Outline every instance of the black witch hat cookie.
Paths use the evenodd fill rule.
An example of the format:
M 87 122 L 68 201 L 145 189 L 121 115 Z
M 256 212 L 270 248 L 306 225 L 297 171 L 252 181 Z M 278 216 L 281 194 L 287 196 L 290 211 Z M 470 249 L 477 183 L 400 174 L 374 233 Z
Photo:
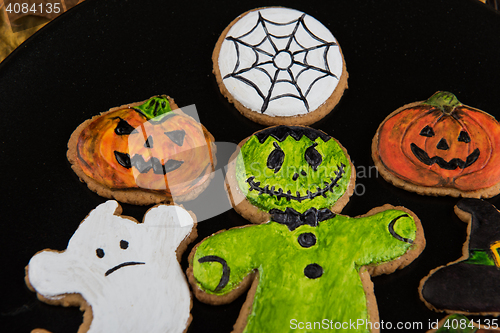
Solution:
M 432 270 L 429 275 L 421 281 L 419 290 L 421 298 L 430 309 L 441 312 L 488 315 L 500 315 L 500 213 L 494 205 L 478 199 L 462 199 L 455 207 L 455 212 L 460 219 L 469 223 L 468 230 L 468 238 L 464 245 L 462 257 L 456 261 Z

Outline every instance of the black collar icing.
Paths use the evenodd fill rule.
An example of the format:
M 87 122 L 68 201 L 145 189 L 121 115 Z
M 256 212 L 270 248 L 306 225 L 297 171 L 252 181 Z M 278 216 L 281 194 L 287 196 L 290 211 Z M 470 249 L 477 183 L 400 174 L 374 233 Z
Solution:
M 269 212 L 271 215 L 272 220 L 278 223 L 286 225 L 291 232 L 302 225 L 309 225 L 315 227 L 317 226 L 319 222 L 335 217 L 336 215 L 327 208 L 322 209 L 318 210 L 314 207 L 310 208 L 303 213 L 300 213 L 293 209 L 288 207 L 283 211 L 276 209 L 271 209 Z

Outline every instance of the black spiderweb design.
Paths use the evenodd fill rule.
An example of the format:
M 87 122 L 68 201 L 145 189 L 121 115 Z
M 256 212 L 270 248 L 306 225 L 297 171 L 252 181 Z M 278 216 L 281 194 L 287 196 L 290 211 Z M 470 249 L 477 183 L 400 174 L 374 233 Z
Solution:
M 271 101 L 286 97 L 296 98 L 303 102 L 305 109 L 309 112 L 309 103 L 307 98 L 313 86 L 321 80 L 328 77 L 339 78 L 330 69 L 328 62 L 328 53 L 331 47 L 337 46 L 336 42 L 329 42 L 315 35 L 307 26 L 304 20 L 306 14 L 302 14 L 299 18 L 285 23 L 274 22 L 264 18 L 259 11 L 257 22 L 253 28 L 239 37 L 227 36 L 226 40 L 233 42 L 235 48 L 237 61 L 232 72 L 224 76 L 223 79 L 233 78 L 251 86 L 262 99 L 261 113 L 265 113 Z M 322 52 L 322 64 L 308 64 L 308 55 L 312 52 Z M 256 76 L 267 77 L 264 81 L 268 83 L 267 87 L 258 85 L 251 79 Z M 254 61 L 243 63 L 241 56 L 243 52 L 253 54 Z M 287 34 L 270 33 L 275 28 L 292 30 Z M 281 85 L 291 85 L 292 89 L 277 89 Z M 307 80 L 299 81 L 305 72 L 309 73 Z M 296 33 L 300 31 L 305 31 L 299 39 Z

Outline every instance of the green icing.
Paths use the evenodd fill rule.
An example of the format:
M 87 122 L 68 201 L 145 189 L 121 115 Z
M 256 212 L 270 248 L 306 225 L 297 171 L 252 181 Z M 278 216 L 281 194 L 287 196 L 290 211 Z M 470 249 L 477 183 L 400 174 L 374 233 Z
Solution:
M 444 112 L 444 113 L 449 114 L 453 111 L 455 107 L 462 106 L 463 104 L 459 102 L 459 101 L 455 95 L 449 92 L 441 91 L 436 93 L 423 103 L 422 104 L 433 106 L 438 108 Z
M 133 108 L 137 110 L 144 114 L 148 119 L 152 119 L 166 114 L 172 111 L 170 104 L 166 96 L 157 96 L 151 98 L 144 103 Z M 157 118 L 156 121 L 160 121 L 160 118 Z
M 369 321 L 366 299 L 359 273 L 360 266 L 385 263 L 395 259 L 406 253 L 411 245 L 394 237 L 389 230 L 389 225 L 394 219 L 403 215 L 394 225 L 394 231 L 401 232 L 400 236 L 414 240 L 416 236 L 416 226 L 414 220 L 402 211 L 391 209 L 367 217 L 353 218 L 338 215 L 331 219 L 321 222 L 315 227 L 303 224 L 291 232 L 285 225 L 274 222 L 231 229 L 217 234 L 208 238 L 199 245 L 190 264 L 201 289 L 211 295 L 224 295 L 235 289 L 247 275 L 254 271 L 259 271 L 259 282 L 253 303 L 244 332 L 304 332 L 298 328 L 299 323 L 321 322 L 326 319 L 330 322 L 347 323 L 359 320 Z M 222 276 L 222 265 L 218 262 L 198 262 L 204 256 L 217 256 L 224 260 L 230 270 L 229 279 L 226 286 L 220 290 L 216 291 Z M 305 267 L 313 263 L 320 265 L 323 269 L 323 275 L 314 279 L 308 278 L 304 272 Z M 310 247 L 302 247 L 298 241 L 299 234 L 310 233 L 315 235 L 316 243 Z M 365 326 L 357 327 L 356 332 L 368 332 Z
M 472 322 L 466 316 L 459 314 L 453 314 L 448 316 L 444 323 L 437 329 L 436 333 L 472 333 L 477 332 L 478 328 L 474 326 Z
M 465 262 L 469 263 L 470 264 L 485 265 L 490 266 L 494 266 L 496 265 L 494 259 L 492 259 L 488 252 L 483 250 L 470 250 L 469 253 L 469 257 Z
M 236 176 L 239 187 L 251 203 L 264 211 L 268 211 L 274 208 L 284 210 L 288 207 L 292 208 L 299 212 L 303 212 L 312 207 L 319 209 L 332 207 L 335 203 L 346 191 L 350 181 L 351 166 L 347 157 L 338 143 L 333 138 L 326 141 L 319 137 L 314 141 L 303 135 L 298 141 L 289 135 L 282 143 L 270 136 L 261 144 L 256 136 L 252 136 L 242 147 L 236 161 Z M 288 192 L 297 197 L 297 190 L 301 196 L 307 196 L 309 191 L 313 194 L 324 188 L 334 180 L 341 165 L 344 165 L 344 174 L 332 191 L 326 191 L 324 196 L 319 195 L 311 199 L 295 200 L 259 192 L 259 190 L 251 190 L 247 180 L 251 177 L 255 177 L 253 181 L 259 184 L 260 188 L 266 188 L 276 191 L 282 189 L 284 193 Z M 276 149 L 275 144 L 279 145 L 284 153 L 284 159 L 281 167 L 277 172 L 267 167 L 267 161 L 270 154 Z M 322 158 L 322 163 L 315 169 L 307 163 L 305 156 L 306 150 L 315 144 L 315 148 Z M 295 174 L 299 176 L 294 180 Z

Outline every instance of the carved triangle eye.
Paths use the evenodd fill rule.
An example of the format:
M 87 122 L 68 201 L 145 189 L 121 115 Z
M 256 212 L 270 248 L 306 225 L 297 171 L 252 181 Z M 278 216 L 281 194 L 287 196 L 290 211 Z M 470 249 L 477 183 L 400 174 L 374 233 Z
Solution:
M 461 131 L 459 135 L 458 140 L 459 142 L 470 143 L 471 140 L 469 134 L 465 131 Z
M 118 119 L 120 119 L 114 131 L 116 135 L 129 135 L 136 129 L 133 127 L 126 121 L 121 118 Z
M 152 136 L 149 136 L 145 142 L 144 147 L 147 148 L 153 148 L 153 140 Z
M 435 134 L 433 130 L 430 126 L 426 125 L 421 131 L 420 134 L 422 136 L 429 137 L 433 137 Z
M 126 153 L 122 153 L 117 151 L 114 151 L 114 154 L 117 161 L 120 165 L 128 169 L 132 167 L 131 162 L 130 155 Z
M 175 131 L 164 132 L 170 139 L 172 141 L 177 145 L 180 146 L 182 146 L 184 141 L 185 134 L 186 134 L 184 130 L 173 130 Z
M 283 151 L 276 142 L 272 142 L 275 148 L 269 155 L 267 161 L 267 167 L 270 169 L 274 170 L 274 173 L 276 173 L 281 169 L 284 159 L 285 155 Z
M 306 149 L 305 154 L 305 158 L 308 163 L 313 169 L 315 171 L 316 171 L 318 167 L 322 162 L 322 158 L 321 154 L 317 151 L 315 147 L 319 144 L 315 143 L 313 145 Z

